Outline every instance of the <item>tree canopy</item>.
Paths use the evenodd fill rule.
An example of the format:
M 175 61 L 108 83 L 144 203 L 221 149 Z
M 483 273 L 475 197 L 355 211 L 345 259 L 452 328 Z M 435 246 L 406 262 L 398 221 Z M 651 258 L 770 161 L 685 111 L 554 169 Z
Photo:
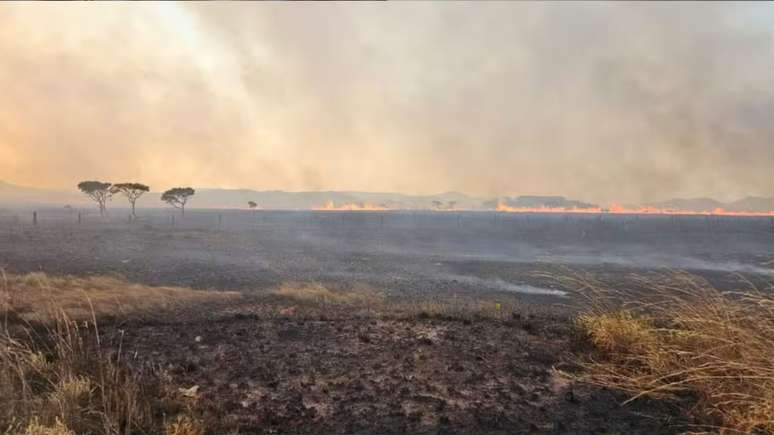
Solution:
M 136 219 L 135 204 L 137 199 L 150 190 L 149 186 L 139 183 L 116 183 L 111 188 L 111 193 L 121 193 L 127 198 L 131 205 L 132 212 L 131 217 Z
M 112 184 L 113 183 L 97 181 L 82 181 L 77 185 L 78 189 L 87 195 L 99 205 L 100 214 L 104 216 L 106 208 L 106 202 L 109 200 L 113 193 L 111 188 Z
M 83 181 L 78 184 L 78 189 L 87 194 L 90 195 L 96 192 L 108 191 L 113 184 L 108 182 L 92 181 Z
M 176 208 L 180 208 L 184 214 L 186 204 L 189 198 L 195 194 L 195 189 L 188 187 L 175 187 L 162 193 L 161 200 L 171 205 Z
M 144 193 L 149 191 L 149 186 L 139 183 L 117 183 L 112 186 L 113 192 L 120 192 L 124 194 L 142 195 Z

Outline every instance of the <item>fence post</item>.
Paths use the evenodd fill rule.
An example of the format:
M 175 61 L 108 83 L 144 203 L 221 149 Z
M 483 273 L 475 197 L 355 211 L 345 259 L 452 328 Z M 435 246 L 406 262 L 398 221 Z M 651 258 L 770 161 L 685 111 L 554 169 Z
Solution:
M 79 210 L 77 220 L 78 224 L 81 224 L 82 222 L 82 215 L 80 211 Z
M 37 226 L 38 222 L 38 218 L 37 211 L 33 211 L 33 225 Z

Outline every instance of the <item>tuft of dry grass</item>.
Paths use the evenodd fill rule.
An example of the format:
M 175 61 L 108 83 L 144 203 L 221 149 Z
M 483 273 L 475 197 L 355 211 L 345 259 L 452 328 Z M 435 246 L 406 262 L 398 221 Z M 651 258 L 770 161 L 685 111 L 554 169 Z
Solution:
M 179 415 L 176 419 L 165 426 L 165 435 L 204 435 L 205 429 L 201 421 L 186 415 Z
M 381 303 L 384 300 L 382 295 L 370 288 L 362 285 L 349 291 L 334 291 L 317 282 L 288 282 L 282 284 L 272 292 L 273 294 L 299 302 L 304 302 L 317 305 L 373 305 Z
M 27 424 L 28 425 L 18 432 L 21 435 L 76 435 L 76 433 L 68 428 L 60 421 L 56 420 L 50 425 L 43 425 L 35 418 Z
M 28 322 L 50 322 L 56 317 L 59 311 L 64 311 L 69 318 L 76 320 L 89 320 L 93 314 L 100 318 L 104 316 L 121 316 L 170 309 L 182 306 L 239 298 L 240 294 L 232 292 L 217 292 L 199 291 L 180 287 L 150 286 L 128 282 L 122 278 L 103 276 L 79 277 L 69 276 L 57 277 L 38 272 L 24 275 L 8 275 L 0 271 L 0 314 L 12 313 L 17 317 Z
M 581 380 L 599 386 L 621 390 L 630 394 L 630 401 L 646 396 L 666 400 L 684 400 L 692 405 L 687 412 L 704 424 L 700 429 L 720 433 L 774 433 L 774 296 L 770 290 L 760 292 L 750 284 L 743 292 L 721 292 L 702 279 L 683 273 L 677 273 L 639 279 L 640 285 L 635 292 L 616 291 L 586 277 L 577 281 L 589 303 L 585 313 L 578 317 L 576 325 L 595 350 L 594 357 L 582 362 L 585 370 L 580 376 Z
M 120 353 L 107 353 L 100 345 L 96 323 L 71 320 L 63 311 L 46 330 L 27 329 L 20 339 L 5 331 L 0 337 L 0 430 L 10 434 L 17 433 L 63 434 L 67 433 L 90 434 L 115 434 L 152 431 L 155 425 L 151 398 L 160 397 L 161 387 L 159 380 L 148 373 L 130 369 Z
M 139 364 L 122 353 L 121 345 L 106 347 L 100 336 L 97 319 L 103 315 L 138 313 L 157 307 L 168 307 L 237 296 L 222 293 L 208 294 L 187 289 L 161 287 L 157 288 L 128 283 L 116 278 L 96 277 L 92 278 L 52 277 L 39 273 L 20 276 L 7 276 L 0 271 L 0 301 L 4 321 L 0 326 L 0 434 L 11 435 L 129 434 L 138 433 L 169 433 L 183 435 L 198 435 L 204 433 L 202 423 L 190 416 L 179 417 L 167 426 L 163 422 L 168 405 L 174 405 L 174 387 L 165 384 L 163 373 Z
M 582 314 L 577 319 L 577 325 L 586 332 L 589 340 L 597 349 L 608 355 L 619 355 L 632 353 L 639 354 L 652 352 L 659 344 L 659 338 L 654 332 L 651 324 L 638 315 L 626 310 L 606 313 Z
M 468 321 L 484 319 L 493 320 L 508 320 L 519 316 L 525 312 L 524 308 L 515 298 L 504 298 L 500 299 L 447 296 L 434 296 L 411 300 L 391 298 L 365 284 L 357 283 L 346 289 L 332 289 L 318 282 L 288 282 L 282 284 L 273 291 L 272 295 L 281 297 L 289 302 L 323 310 L 335 308 L 347 310 L 348 315 L 359 317 L 383 317 L 408 319 L 423 318 L 440 318 L 448 320 L 463 320 Z M 294 312 L 297 307 L 293 306 L 282 311 Z

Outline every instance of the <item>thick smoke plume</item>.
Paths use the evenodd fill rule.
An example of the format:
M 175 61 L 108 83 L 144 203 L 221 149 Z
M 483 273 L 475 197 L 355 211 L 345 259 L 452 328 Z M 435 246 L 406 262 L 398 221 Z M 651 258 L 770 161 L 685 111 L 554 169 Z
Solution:
M 82 178 L 145 182 L 157 190 L 176 185 L 301 190 L 338 189 L 430 193 L 454 189 L 477 195 L 559 194 L 592 202 L 647 202 L 673 197 L 712 196 L 725 201 L 746 195 L 774 195 L 770 172 L 774 162 L 774 87 L 770 86 L 774 62 L 772 39 L 773 5 L 749 4 L 475 3 L 297 4 L 2 4 L 0 13 L 0 179 L 28 185 L 69 188 Z

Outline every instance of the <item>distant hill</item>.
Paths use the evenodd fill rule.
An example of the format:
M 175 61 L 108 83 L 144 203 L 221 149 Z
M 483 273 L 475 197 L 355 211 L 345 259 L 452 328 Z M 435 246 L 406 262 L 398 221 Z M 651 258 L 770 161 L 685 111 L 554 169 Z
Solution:
M 726 209 L 730 211 L 739 211 L 762 212 L 774 211 L 774 198 L 758 197 L 748 197 L 735 201 L 726 205 Z
M 774 211 L 774 198 L 758 197 L 747 197 L 742 199 L 728 203 L 721 202 L 710 198 L 678 199 L 673 199 L 666 201 L 648 204 L 645 205 L 654 207 L 674 210 L 704 212 L 710 212 L 719 209 L 734 212 L 765 212 Z
M 409 195 L 394 193 L 336 191 L 306 192 L 264 191 L 240 189 L 196 188 L 196 194 L 190 201 L 190 208 L 246 208 L 248 201 L 255 201 L 262 209 L 304 209 L 319 208 L 329 205 L 340 207 L 354 204 L 364 206 L 369 205 L 399 209 L 429 209 L 435 207 L 434 200 L 442 203 L 444 208 L 470 209 L 479 207 L 481 200 L 456 192 L 449 192 L 436 195 Z M 48 189 L 42 189 L 19 186 L 0 181 L 0 205 L 9 206 L 92 206 L 90 200 L 74 188 L 71 192 Z M 149 192 L 137 202 L 138 207 L 164 207 L 159 192 Z M 127 205 L 117 197 L 108 206 L 112 208 L 123 208 Z
M 370 205 L 387 208 L 398 209 L 425 209 L 434 208 L 434 200 L 442 203 L 445 208 L 455 208 L 464 209 L 477 208 L 482 200 L 455 192 L 424 196 L 377 192 L 335 191 L 307 192 L 264 191 L 258 191 L 243 189 L 234 190 L 224 189 L 198 189 L 195 198 L 191 200 L 192 206 L 206 208 L 244 208 L 248 201 L 254 201 L 263 209 L 306 209 L 323 207 L 327 204 L 337 207 L 353 204 L 360 205 Z
M 196 194 L 190 201 L 190 208 L 247 208 L 248 201 L 255 201 L 262 209 L 310 209 L 328 206 L 345 208 L 352 205 L 361 207 L 372 206 L 393 209 L 429 209 L 494 210 L 500 203 L 513 208 L 599 208 L 596 204 L 589 203 L 560 196 L 541 196 L 531 195 L 495 198 L 487 200 L 456 192 L 447 192 L 434 195 L 413 195 L 385 192 L 331 191 L 306 192 L 260 191 L 245 189 L 196 188 Z M 24 207 L 39 206 L 61 207 L 67 205 L 78 207 L 90 207 L 94 204 L 73 186 L 72 190 L 43 189 L 20 186 L 0 181 L 0 206 Z M 774 211 L 774 198 L 758 197 L 748 197 L 726 204 L 710 198 L 672 199 L 665 201 L 643 204 L 645 206 L 676 210 L 706 212 L 721 208 L 728 211 L 745 212 L 763 212 Z M 158 192 L 149 192 L 138 201 L 138 207 L 147 208 L 165 207 Z M 126 208 L 127 202 L 115 197 L 108 207 L 115 208 Z
M 0 204 L 6 205 L 17 206 L 48 205 L 63 205 L 68 204 L 72 205 L 85 203 L 89 200 L 78 192 L 74 191 L 73 192 L 34 188 L 14 185 L 6 182 L 0 181 Z
M 484 202 L 481 206 L 486 209 L 496 209 L 499 204 L 515 208 L 552 208 L 575 209 L 598 208 L 598 205 L 570 199 L 560 196 L 519 196 L 517 197 L 506 197 L 498 198 Z
M 678 198 L 676 199 L 671 199 L 666 201 L 644 204 L 646 206 L 663 209 L 703 212 L 709 212 L 717 209 L 726 207 L 725 203 L 709 198 L 682 199 Z

